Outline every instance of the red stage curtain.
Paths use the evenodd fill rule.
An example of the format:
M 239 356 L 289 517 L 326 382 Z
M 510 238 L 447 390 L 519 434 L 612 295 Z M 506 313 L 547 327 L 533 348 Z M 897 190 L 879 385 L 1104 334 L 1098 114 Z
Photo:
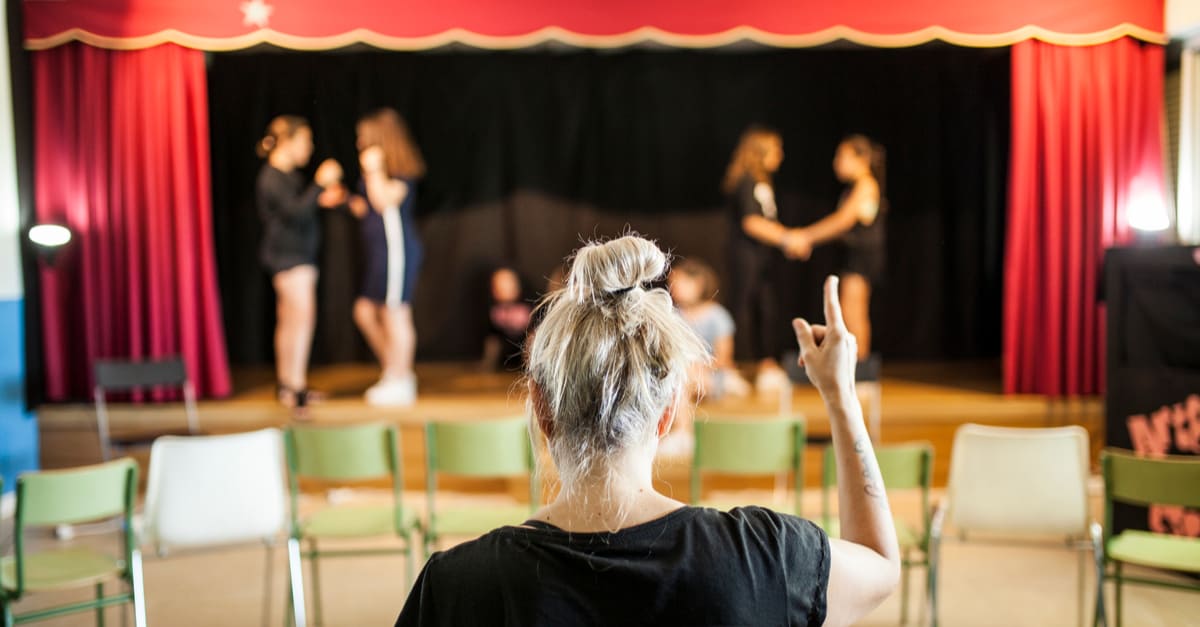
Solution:
M 53 267 L 42 266 L 41 281 L 47 396 L 52 400 L 89 397 L 92 361 L 98 358 L 148 358 L 182 354 L 199 393 L 210 396 L 228 395 L 230 384 L 212 245 L 210 165 L 205 53 L 168 44 L 139 51 L 113 52 L 76 43 L 32 54 L 35 122 L 35 202 L 38 221 L 69 224 L 77 239 Z
M 1164 54 L 1162 47 L 1123 39 L 1099 46 L 1072 48 L 1031 41 L 1016 44 L 1012 51 L 1012 131 L 1008 229 L 1004 279 L 1003 352 L 1005 390 L 1009 393 L 1033 393 L 1060 396 L 1103 392 L 1104 316 L 1096 300 L 1103 249 L 1130 241 L 1127 213 L 1138 203 L 1163 203 L 1162 127 Z
M 170 0 L 23 0 L 26 45 L 41 50 L 75 40 L 104 48 L 137 49 L 169 42 L 207 50 L 233 50 L 265 43 L 296 49 L 325 50 L 361 43 L 385 49 L 407 50 L 436 48 L 451 43 L 502 49 L 528 47 L 556 40 L 583 47 L 618 47 L 643 42 L 686 47 L 724 46 L 745 38 L 770 46 L 805 47 L 827 44 L 844 38 L 869 46 L 910 46 L 938 39 L 965 46 L 1003 46 L 1031 38 L 1068 45 L 1090 45 L 1130 36 L 1163 43 L 1163 0 L 840 0 L 652 0 L 439 0 L 340 0 L 333 11 L 329 0 L 220 0 L 213 2 Z

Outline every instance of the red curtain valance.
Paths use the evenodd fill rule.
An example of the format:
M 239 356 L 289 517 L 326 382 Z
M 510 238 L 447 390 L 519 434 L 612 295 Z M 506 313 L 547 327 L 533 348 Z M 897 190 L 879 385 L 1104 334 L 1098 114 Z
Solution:
M 190 0 L 24 0 L 26 43 L 30 49 L 45 49 L 75 40 L 110 49 L 140 49 L 168 42 L 206 50 L 232 50 L 265 43 L 296 49 L 332 49 L 360 43 L 395 50 L 428 49 L 456 42 L 492 49 L 519 48 L 554 41 L 585 47 L 606 48 L 652 42 L 679 47 L 714 47 L 745 40 L 781 47 L 815 46 L 842 39 L 873 46 L 894 47 L 915 45 L 938 39 L 963 46 L 1005 46 L 1031 38 L 1062 45 L 1095 45 L 1125 36 L 1163 44 L 1163 1 L 1155 0 L 743 0 L 437 0 Z

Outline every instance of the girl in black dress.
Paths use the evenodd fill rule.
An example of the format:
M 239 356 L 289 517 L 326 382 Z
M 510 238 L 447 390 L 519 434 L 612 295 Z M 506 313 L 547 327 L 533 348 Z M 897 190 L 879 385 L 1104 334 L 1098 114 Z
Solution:
M 417 386 L 413 365 L 417 338 L 411 310 L 423 254 L 415 219 L 416 185 L 425 173 L 425 162 L 404 121 L 394 109 L 381 109 L 361 118 L 357 127 L 362 177 L 361 196 L 355 196 L 350 203 L 351 210 L 360 219 L 365 266 L 359 295 L 354 306 L 354 319 L 382 366 L 381 379 L 366 391 L 365 399 L 371 405 L 406 406 L 415 403 Z
M 336 161 L 329 158 L 318 167 L 312 183 L 307 184 L 299 170 L 307 165 L 313 152 L 312 132 L 306 120 L 297 116 L 283 115 L 272 120 L 257 149 L 259 156 L 266 160 L 259 174 L 256 185 L 257 208 L 264 225 L 264 235 L 260 249 L 260 260 L 271 276 L 277 299 L 277 320 L 274 340 L 279 401 L 288 407 L 303 408 L 310 399 L 306 373 L 315 319 L 316 256 L 319 244 L 318 207 L 333 208 L 344 201 L 345 193 L 340 184 L 342 169 Z
M 847 328 L 857 337 L 859 360 L 869 357 L 871 346 L 871 328 L 869 310 L 872 287 L 880 284 L 884 276 L 886 260 L 886 240 L 885 223 L 887 204 L 883 194 L 886 153 L 881 145 L 862 135 L 851 135 L 842 141 L 835 154 L 833 169 L 838 179 L 847 185 L 834 212 L 809 226 L 788 231 L 784 235 L 782 245 L 790 258 L 807 259 L 813 246 L 831 242 L 839 243 L 837 273 L 840 278 L 840 295 Z
M 761 391 L 775 390 L 782 386 L 786 378 L 775 357 L 777 348 L 778 306 L 772 272 L 775 260 L 780 260 L 777 250 L 787 229 L 778 220 L 773 179 L 783 160 L 782 137 L 776 132 L 764 127 L 752 126 L 743 133 L 728 165 L 722 187 L 729 199 L 730 233 L 730 261 L 732 297 L 730 304 L 737 325 L 748 330 L 745 344 L 751 357 L 759 361 L 756 387 Z

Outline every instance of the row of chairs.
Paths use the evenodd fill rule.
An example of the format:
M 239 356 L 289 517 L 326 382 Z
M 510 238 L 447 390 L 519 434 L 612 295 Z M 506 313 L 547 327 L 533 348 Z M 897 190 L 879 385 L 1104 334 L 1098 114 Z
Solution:
M 269 566 L 276 537 L 288 537 L 289 603 L 298 625 L 306 624 L 302 560 L 310 560 L 316 619 L 321 619 L 318 559 L 380 553 L 404 554 L 410 581 L 413 568 L 413 533 L 421 533 L 426 555 L 440 536 L 469 536 L 526 518 L 539 501 L 525 417 L 476 423 L 432 423 L 426 428 L 427 516 L 421 520 L 403 504 L 399 436 L 394 426 L 293 427 L 281 433 L 272 429 L 228 436 L 160 437 L 152 450 L 146 502 L 144 542 L 162 556 L 173 550 L 255 541 L 265 541 Z M 1160 580 L 1124 575 L 1121 563 L 1200 572 L 1199 541 L 1133 531 L 1112 535 L 1111 508 L 1117 502 L 1199 505 L 1200 461 L 1188 459 L 1150 460 L 1115 451 L 1105 451 L 1106 521 L 1103 531 L 1089 517 L 1087 502 L 1088 435 L 1082 428 L 1012 429 L 965 425 L 956 434 L 946 497 L 936 509 L 930 503 L 933 450 L 928 444 L 881 445 L 875 449 L 888 491 L 920 490 L 920 521 L 896 521 L 903 557 L 901 623 L 906 622 L 910 567 L 924 565 L 931 623 L 936 624 L 940 548 L 946 523 L 952 524 L 961 540 L 978 533 L 1051 534 L 1066 538 L 1080 553 L 1079 595 L 1083 605 L 1087 551 L 1094 551 L 1099 582 L 1116 581 L 1117 621 L 1120 625 L 1121 583 L 1156 583 Z M 95 601 L 23 615 L 20 622 L 97 607 L 133 602 L 136 624 L 144 624 L 140 559 L 130 522 L 136 491 L 137 465 L 120 460 L 95 467 L 27 474 L 19 479 L 15 558 L 4 561 L 2 602 L 8 626 L 12 604 L 27 591 L 73 584 L 97 585 Z M 703 477 L 711 474 L 792 475 L 796 513 L 800 513 L 805 435 L 801 420 L 711 420 L 696 423 L 690 501 L 700 503 Z M 27 557 L 22 547 L 24 527 L 80 522 L 113 514 L 124 517 L 124 560 L 60 552 Z M 437 477 L 442 473 L 479 477 L 529 475 L 531 499 L 528 507 L 475 509 L 437 508 Z M 370 479 L 390 480 L 393 502 L 385 506 L 342 506 L 322 509 L 306 517 L 299 514 L 300 480 L 346 483 Z M 833 535 L 838 534 L 831 497 L 838 479 L 831 446 L 823 453 L 821 524 Z M 325 540 L 381 536 L 396 538 L 400 546 L 333 551 L 318 545 Z M 130 592 L 105 596 L 102 580 L 117 575 L 127 582 Z M 1097 587 L 1095 623 L 1104 622 L 1103 597 Z
M 1064 538 L 1066 547 L 1079 550 L 1078 596 L 1080 625 L 1086 623 L 1086 570 L 1092 557 L 1096 576 L 1093 625 L 1108 624 L 1103 594 L 1104 582 L 1114 582 L 1116 626 L 1122 624 L 1122 587 L 1126 582 L 1200 591 L 1200 586 L 1168 577 L 1127 574 L 1125 565 L 1200 574 L 1200 540 L 1137 530 L 1114 533 L 1113 510 L 1119 504 L 1200 507 L 1200 458 L 1186 457 L 1147 458 L 1111 448 L 1101 454 L 1105 510 L 1103 526 L 1091 518 L 1088 499 L 1089 443 L 1087 431 L 1077 426 L 1040 429 L 1006 428 L 966 424 L 956 431 L 945 495 L 936 506 L 930 500 L 934 449 L 926 443 L 876 445 L 875 450 L 883 480 L 890 492 L 919 490 L 920 520 L 895 520 L 902 556 L 901 623 L 907 623 L 910 570 L 915 566 L 926 566 L 926 600 L 930 625 L 937 625 L 941 549 L 948 526 L 953 528 L 957 540 L 1044 537 Z M 691 479 L 691 502 L 700 503 L 702 477 L 709 473 L 792 475 L 795 513 L 800 515 L 805 427 L 800 420 L 731 420 L 696 422 Z M 832 445 L 823 450 L 820 524 L 834 537 L 839 531 L 831 501 L 838 481 Z M 713 503 L 723 508 L 735 503 Z
M 13 557 L 0 561 L 0 603 L 5 626 L 95 609 L 97 625 L 103 625 L 103 608 L 131 602 L 136 626 L 146 625 L 140 546 L 150 547 L 160 558 L 175 552 L 262 542 L 266 550 L 264 624 L 268 618 L 274 550 L 280 538 L 286 538 L 289 577 L 288 624 L 308 625 L 302 563 L 309 561 L 315 624 L 322 623 L 319 561 L 329 558 L 395 554 L 405 556 L 407 581 L 413 578 L 415 535 L 420 533 L 425 556 L 443 536 L 474 536 L 496 527 L 526 519 L 539 500 L 525 417 L 466 423 L 430 423 L 426 428 L 427 516 L 419 517 L 402 500 L 403 481 L 398 429 L 393 425 L 299 426 L 220 436 L 163 436 L 152 445 L 141 534 L 135 534 L 134 515 L 138 481 L 138 465 L 129 457 L 82 468 L 26 473 L 18 478 Z M 530 504 L 507 507 L 444 507 L 437 504 L 438 478 L 445 475 L 464 477 L 530 477 Z M 80 547 L 34 552 L 26 549 L 28 529 L 91 521 L 120 516 L 123 552 L 118 559 L 100 551 Z M 302 516 L 300 505 L 301 481 L 328 487 L 387 481 L 391 490 L 390 504 L 333 504 Z M 12 606 L 28 593 L 95 585 L 95 599 L 16 615 Z M 390 540 L 375 547 L 329 547 L 336 541 L 369 538 Z M 127 589 L 119 594 L 104 594 L 104 582 L 117 577 Z

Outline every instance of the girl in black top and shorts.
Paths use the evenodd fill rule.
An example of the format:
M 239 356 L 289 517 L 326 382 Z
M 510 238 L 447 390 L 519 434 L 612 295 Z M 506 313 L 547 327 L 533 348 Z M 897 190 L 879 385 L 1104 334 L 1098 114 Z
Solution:
M 809 226 L 790 230 L 784 235 L 782 246 L 790 258 L 807 259 L 813 246 L 829 242 L 839 244 L 837 273 L 840 278 L 840 297 L 843 304 L 846 326 L 858 338 L 858 357 L 860 361 L 869 357 L 871 349 L 871 327 L 869 312 L 871 290 L 884 280 L 886 261 L 886 238 L 885 223 L 887 204 L 883 194 L 883 187 L 886 153 L 881 145 L 862 135 L 851 135 L 842 141 L 835 154 L 833 169 L 838 179 L 847 185 L 834 212 Z
M 307 165 L 313 151 L 312 133 L 307 121 L 301 117 L 285 115 L 273 119 L 257 149 L 259 156 L 266 159 L 256 182 L 257 211 L 264 224 L 264 235 L 260 249 L 260 260 L 271 276 L 277 299 L 276 330 L 274 340 L 279 401 L 288 407 L 304 408 L 310 399 L 306 373 L 315 320 L 316 257 L 320 239 L 317 207 L 334 208 L 344 201 L 345 193 L 340 184 L 342 169 L 336 161 L 328 159 L 317 168 L 313 183 L 306 185 L 299 169 Z

